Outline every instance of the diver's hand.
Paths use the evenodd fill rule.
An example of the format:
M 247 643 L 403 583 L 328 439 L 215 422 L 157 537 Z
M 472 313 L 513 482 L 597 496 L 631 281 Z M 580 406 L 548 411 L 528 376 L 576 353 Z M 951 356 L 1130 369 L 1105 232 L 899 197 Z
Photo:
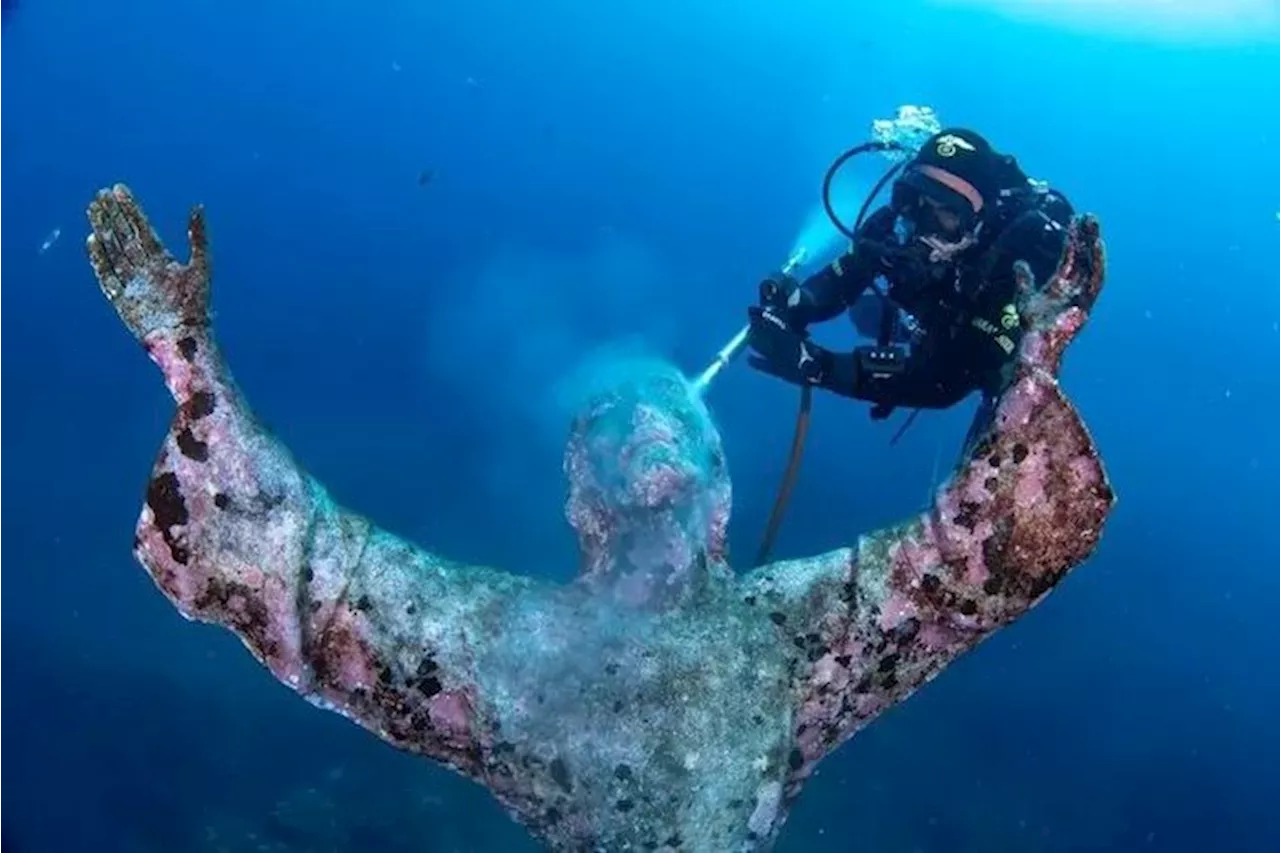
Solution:
M 748 364 L 755 369 L 798 385 L 814 385 L 822 383 L 829 371 L 831 354 L 809 341 L 789 325 L 775 309 L 753 307 L 748 309 L 750 328 L 748 344 L 754 352 L 748 359 Z
M 763 308 L 772 308 L 777 310 L 780 314 L 785 315 L 786 309 L 798 304 L 800 296 L 800 286 L 795 277 L 787 273 L 779 271 L 771 274 L 761 282 L 759 289 L 759 306 Z

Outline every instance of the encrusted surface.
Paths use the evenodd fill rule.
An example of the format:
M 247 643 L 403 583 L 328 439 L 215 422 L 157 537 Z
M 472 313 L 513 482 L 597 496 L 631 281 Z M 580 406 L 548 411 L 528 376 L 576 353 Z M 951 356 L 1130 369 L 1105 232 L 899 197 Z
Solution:
M 581 579 L 561 589 L 486 568 L 457 565 L 416 548 L 336 505 L 254 419 L 217 352 L 208 317 L 209 262 L 200 210 L 191 217 L 192 259 L 183 265 L 168 255 L 124 186 L 101 192 L 90 207 L 90 256 L 104 293 L 163 373 L 179 409 L 150 479 L 134 545 L 138 558 L 182 614 L 229 628 L 282 681 L 319 706 L 342 713 L 397 746 L 446 763 L 485 786 L 554 850 L 740 851 L 768 849 L 814 762 L 992 631 L 1023 613 L 1093 551 L 1113 499 L 1090 436 L 1055 381 L 1061 353 L 1082 325 L 1100 287 L 1103 265 L 1096 221 L 1078 223 L 1056 280 L 1024 300 L 1029 323 L 1015 377 L 987 437 L 941 490 L 931 512 L 827 555 L 768 566 L 735 582 L 724 555 L 730 488 L 718 435 L 696 395 L 670 370 L 642 371 L 592 403 L 576 422 L 564 463 L 571 482 L 567 512 L 584 548 Z

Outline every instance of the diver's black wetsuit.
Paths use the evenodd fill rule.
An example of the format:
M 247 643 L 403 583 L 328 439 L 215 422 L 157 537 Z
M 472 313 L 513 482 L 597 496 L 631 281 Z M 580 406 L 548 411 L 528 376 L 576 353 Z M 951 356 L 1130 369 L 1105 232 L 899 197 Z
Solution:
M 860 240 L 847 253 L 800 285 L 798 297 L 785 311 L 787 322 L 798 330 L 834 318 L 865 296 L 876 281 L 897 310 L 891 307 L 878 334 L 879 346 L 858 348 L 847 354 L 831 353 L 819 385 L 837 393 L 877 404 L 882 414 L 893 407 L 947 408 L 977 389 L 991 395 L 1001 387 L 1003 369 L 1016 350 L 1022 331 L 1016 304 L 1015 261 L 1026 261 L 1039 284 L 1052 275 L 1059 261 L 1072 211 L 1064 196 L 1056 192 L 1030 190 L 1005 214 L 1003 227 L 992 228 L 979 241 L 950 260 L 930 263 L 928 247 L 911 248 L 894 233 L 896 212 L 886 205 L 870 216 L 858 234 Z M 909 351 L 891 344 L 910 341 Z
M 850 251 L 801 284 L 781 273 L 762 282 L 759 305 L 749 307 L 749 366 L 802 387 L 819 386 L 845 396 L 873 403 L 872 417 L 884 417 L 897 407 L 946 409 L 976 390 L 984 394 L 977 424 L 1003 388 L 1023 331 L 1018 309 L 1017 261 L 1024 261 L 1036 283 L 1044 283 L 1056 270 L 1074 210 L 1064 196 L 1030 180 L 1013 157 L 998 153 L 981 134 L 966 128 L 947 128 L 926 140 L 894 180 L 890 204 L 878 210 L 856 229 Z M 853 307 L 873 289 L 882 304 L 890 305 L 876 331 L 877 345 L 859 347 L 848 353 L 831 353 L 808 338 L 808 327 Z

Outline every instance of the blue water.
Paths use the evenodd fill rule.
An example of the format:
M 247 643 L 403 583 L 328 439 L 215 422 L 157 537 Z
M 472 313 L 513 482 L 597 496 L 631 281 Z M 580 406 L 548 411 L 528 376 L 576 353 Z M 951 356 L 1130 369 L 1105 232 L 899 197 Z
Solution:
M 4 851 L 527 851 L 534 847 L 479 788 L 404 755 L 278 686 L 225 631 L 183 622 L 129 556 L 133 522 L 171 407 L 157 374 L 99 294 L 83 254 L 84 206 L 100 186 L 127 181 L 175 250 L 188 204 L 205 203 L 214 247 L 216 324 L 238 379 L 259 413 L 343 502 L 448 556 L 563 579 L 574 572 L 575 544 L 562 516 L 563 379 L 594 346 L 622 341 L 696 370 L 740 324 L 761 274 L 781 263 L 811 211 L 826 161 L 904 103 L 931 104 L 947 122 L 974 126 L 1102 219 L 1111 257 L 1109 284 L 1062 377 L 1099 442 L 1121 499 L 1098 554 L 1032 614 L 979 648 L 824 764 L 785 828 L 780 851 L 1274 851 L 1280 848 L 1280 667 L 1277 663 L 1280 339 L 1280 117 L 1280 37 L 1273 31 L 1158 30 L 996 17 L 974 3 L 700 2 L 272 2 L 22 2 L 3 30 L 3 447 Z M 809 456 L 777 552 L 815 554 L 914 511 L 957 449 L 973 405 L 924 417 L 895 449 L 861 406 L 819 394 Z M 785 458 L 796 392 L 737 365 L 711 391 L 735 480 L 734 552 L 752 554 Z M 838 321 L 823 336 L 848 341 Z

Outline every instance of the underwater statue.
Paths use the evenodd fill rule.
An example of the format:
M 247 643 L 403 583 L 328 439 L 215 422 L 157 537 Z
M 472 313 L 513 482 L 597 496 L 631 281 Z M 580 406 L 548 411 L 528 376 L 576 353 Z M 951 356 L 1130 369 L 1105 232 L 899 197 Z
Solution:
M 772 564 L 735 577 L 725 552 L 731 488 L 719 436 L 698 394 L 670 367 L 632 375 L 592 401 L 574 422 L 564 463 L 569 480 L 567 515 L 582 545 L 581 576 L 568 586 L 450 561 L 410 544 L 338 505 L 254 417 L 218 350 L 209 312 L 210 258 L 201 209 L 189 218 L 190 260 L 183 265 L 169 254 L 126 187 L 117 185 L 91 202 L 88 251 L 103 292 L 162 373 L 178 409 L 148 483 L 134 542 L 136 556 L 183 616 L 228 627 L 277 678 L 314 704 L 344 715 L 399 748 L 447 765 L 485 787 L 549 849 L 580 851 L 755 851 L 771 847 L 792 803 L 817 763 L 886 709 L 906 698 L 961 654 L 1024 613 L 1093 552 L 1114 499 L 1094 443 L 1055 379 L 1063 351 L 1080 330 L 1103 282 L 1103 255 L 1096 220 L 1076 219 L 1057 275 L 1024 293 L 1027 328 L 1013 376 L 989 429 L 923 514 L 830 553 Z

